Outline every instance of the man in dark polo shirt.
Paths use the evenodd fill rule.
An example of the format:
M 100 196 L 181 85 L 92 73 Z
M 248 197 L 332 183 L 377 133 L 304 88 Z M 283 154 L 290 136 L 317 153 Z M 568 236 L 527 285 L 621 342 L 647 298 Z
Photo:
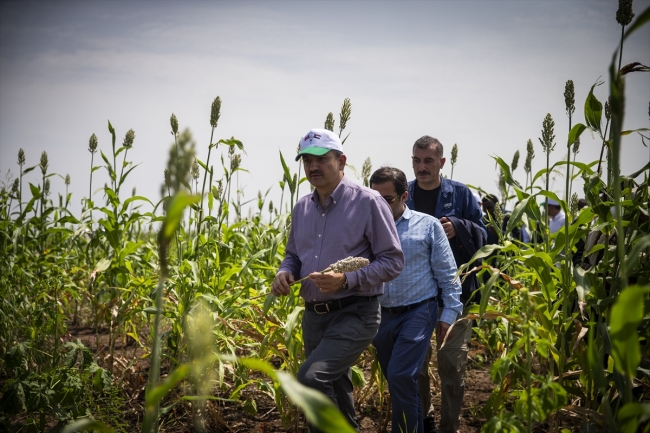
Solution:
M 383 283 L 396 278 L 404 267 L 404 259 L 390 207 L 377 192 L 351 182 L 344 174 L 346 159 L 340 139 L 336 134 L 324 129 L 313 129 L 301 139 L 297 160 L 301 158 L 307 178 L 314 188 L 313 193 L 302 198 L 295 204 L 285 257 L 273 282 L 272 293 L 277 296 L 289 294 L 291 283 L 301 278 L 309 276 L 302 284 L 300 294 L 305 300 L 305 310 L 302 322 L 303 339 L 306 358 L 298 373 L 298 379 L 302 384 L 321 391 L 332 399 L 352 426 L 358 430 L 352 393 L 351 367 L 375 337 L 380 323 L 380 308 L 377 296 L 383 295 Z M 319 273 L 331 264 L 350 256 L 367 258 L 371 264 L 355 271 L 342 273 Z

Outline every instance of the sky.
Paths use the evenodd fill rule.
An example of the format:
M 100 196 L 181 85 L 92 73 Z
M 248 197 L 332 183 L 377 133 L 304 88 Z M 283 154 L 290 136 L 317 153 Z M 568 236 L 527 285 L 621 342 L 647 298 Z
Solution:
M 65 190 L 63 177 L 70 174 L 73 210 L 89 195 L 90 157 L 87 141 L 94 132 L 104 153 L 111 154 L 110 121 L 116 130 L 118 146 L 129 129 L 135 130 L 135 140 L 127 159 L 138 165 L 121 188 L 124 200 L 132 190 L 157 202 L 172 139 L 169 117 L 175 113 L 181 129 L 190 128 L 197 145 L 197 157 L 205 162 L 210 140 L 210 106 L 216 95 L 222 99 L 221 117 L 213 141 L 234 137 L 244 144 L 239 184 L 246 199 L 255 199 L 259 190 L 278 203 L 283 172 L 278 152 L 282 152 L 294 173 L 299 165 L 293 161 L 298 141 L 311 128 L 322 128 L 328 112 L 333 112 L 338 133 L 338 113 L 345 97 L 351 100 L 352 114 L 343 136 L 351 133 L 344 147 L 349 163 L 359 170 L 368 156 L 374 169 L 386 164 L 402 169 L 412 180 L 411 147 L 423 134 L 438 138 L 445 147 L 444 175 L 451 176 L 450 151 L 455 143 L 459 148 L 453 179 L 497 193 L 494 155 L 510 163 L 516 150 L 522 154 L 514 177 L 524 184 L 524 163 L 528 138 L 535 144 L 534 173 L 547 163 L 539 141 L 544 117 L 550 112 L 555 122 L 556 145 L 550 164 L 566 158 L 568 123 L 563 94 L 567 79 L 575 82 L 576 108 L 572 123 L 584 122 L 583 106 L 590 88 L 600 80 L 606 82 L 593 90 L 603 104 L 607 97 L 608 67 L 620 40 L 621 28 L 615 19 L 617 0 L 579 1 L 269 1 L 96 1 L 0 2 L 0 185 L 9 183 L 18 174 L 17 153 L 24 148 L 28 167 L 38 164 L 41 152 L 47 151 L 51 177 L 53 197 Z M 634 73 L 626 76 L 626 129 L 649 128 L 650 73 Z M 635 172 L 648 162 L 650 153 L 636 133 L 623 139 L 622 174 Z M 622 65 L 636 61 L 650 66 L 650 24 L 625 41 Z M 584 132 L 577 160 L 587 163 L 598 159 L 601 144 L 597 136 Z M 93 174 L 93 191 L 108 180 L 103 168 Z M 553 175 L 551 189 L 563 197 L 564 179 Z M 633 2 L 637 16 L 650 5 L 650 0 Z M 33 170 L 24 180 L 39 184 L 40 170 Z M 219 150 L 210 163 L 220 172 Z M 104 194 L 94 191 L 93 199 L 101 204 Z M 102 165 L 98 153 L 94 165 Z M 357 179 L 351 169 L 345 174 Z M 30 189 L 23 187 L 26 200 Z

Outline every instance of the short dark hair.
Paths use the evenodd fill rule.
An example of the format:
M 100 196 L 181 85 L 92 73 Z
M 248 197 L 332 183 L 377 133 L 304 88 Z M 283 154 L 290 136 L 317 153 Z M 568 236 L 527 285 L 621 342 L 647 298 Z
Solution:
M 438 139 L 425 135 L 415 141 L 412 151 L 414 151 L 416 147 L 422 149 L 434 148 L 433 149 L 441 159 L 443 156 L 443 146 Z
M 495 195 L 491 194 L 486 194 L 486 195 L 482 197 L 482 201 L 490 201 L 494 203 L 495 204 L 499 203 L 499 201 L 497 197 Z
M 580 198 L 578 201 L 578 208 L 579 210 L 587 206 L 588 204 L 587 200 L 583 198 Z
M 392 167 L 385 166 L 376 170 L 371 176 L 369 182 L 370 186 L 387 182 L 393 182 L 395 190 L 398 196 L 401 196 L 408 188 L 408 184 L 405 173 L 399 169 Z

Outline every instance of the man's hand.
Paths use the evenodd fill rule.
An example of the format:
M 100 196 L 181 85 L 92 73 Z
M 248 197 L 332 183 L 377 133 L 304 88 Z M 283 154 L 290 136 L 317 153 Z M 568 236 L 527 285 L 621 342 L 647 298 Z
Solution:
M 445 217 L 439 218 L 446 235 L 448 239 L 452 239 L 456 236 L 456 232 L 454 227 L 450 220 L 449 219 Z
M 289 294 L 291 285 L 295 280 L 292 274 L 285 271 L 281 271 L 277 273 L 272 285 L 272 294 L 276 296 L 283 296 Z
M 345 273 L 338 273 L 328 272 L 323 274 L 319 272 L 316 272 L 309 275 L 310 280 L 316 285 L 322 293 L 331 293 L 337 291 L 341 289 L 345 281 Z
M 439 321 L 437 322 L 436 331 L 436 338 L 437 350 L 439 350 L 448 332 L 451 325 L 445 322 Z M 453 333 L 453 329 L 449 335 L 450 337 Z

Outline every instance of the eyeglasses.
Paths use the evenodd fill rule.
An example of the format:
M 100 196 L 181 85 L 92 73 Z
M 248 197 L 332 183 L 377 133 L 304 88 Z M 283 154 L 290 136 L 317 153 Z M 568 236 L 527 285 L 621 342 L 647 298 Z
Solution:
M 391 196 L 382 196 L 383 199 L 389 204 L 391 204 L 396 201 L 399 197 L 400 196 L 389 197 Z

